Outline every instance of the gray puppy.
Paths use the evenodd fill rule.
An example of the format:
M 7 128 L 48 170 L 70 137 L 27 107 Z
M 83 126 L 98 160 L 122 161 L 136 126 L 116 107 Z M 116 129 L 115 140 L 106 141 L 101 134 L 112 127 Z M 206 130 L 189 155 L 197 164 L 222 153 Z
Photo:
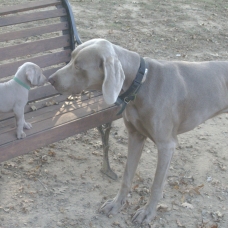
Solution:
M 14 78 L 9 81 L 4 83 L 0 83 L 0 112 L 8 112 L 13 111 L 15 115 L 16 119 L 17 131 L 17 138 L 20 139 L 26 137 L 26 135 L 23 130 L 23 128 L 29 129 L 33 126 L 29 123 L 25 122 L 24 115 L 24 108 L 28 100 L 28 95 L 30 86 L 41 86 L 46 82 L 46 78 L 43 74 L 41 68 L 35 64 L 30 62 L 27 62 L 18 68 Z

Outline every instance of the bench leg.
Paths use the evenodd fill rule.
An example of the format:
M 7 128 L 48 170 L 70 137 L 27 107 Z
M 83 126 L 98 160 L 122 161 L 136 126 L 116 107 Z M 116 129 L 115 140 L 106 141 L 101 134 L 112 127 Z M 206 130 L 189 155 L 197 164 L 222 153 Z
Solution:
M 101 135 L 103 150 L 103 165 L 101 171 L 101 172 L 105 174 L 114 180 L 118 179 L 117 178 L 117 175 L 114 173 L 110 167 L 109 162 L 108 152 L 109 150 L 109 135 L 111 128 L 111 126 L 112 122 L 111 122 L 101 125 L 98 127 L 97 128 Z

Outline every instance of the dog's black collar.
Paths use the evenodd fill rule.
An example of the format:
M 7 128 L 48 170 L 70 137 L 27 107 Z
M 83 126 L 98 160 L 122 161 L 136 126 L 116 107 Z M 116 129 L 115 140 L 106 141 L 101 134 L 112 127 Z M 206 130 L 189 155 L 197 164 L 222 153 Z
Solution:
M 131 101 L 135 100 L 137 93 L 140 88 L 142 84 L 143 77 L 146 76 L 148 69 L 146 65 L 146 64 L 145 60 L 141 57 L 140 58 L 140 66 L 137 73 L 136 77 L 127 91 L 122 94 L 118 97 L 116 102 L 114 103 L 122 106 L 120 110 L 117 114 L 118 115 L 119 115 L 123 112 L 126 107 L 127 104 Z

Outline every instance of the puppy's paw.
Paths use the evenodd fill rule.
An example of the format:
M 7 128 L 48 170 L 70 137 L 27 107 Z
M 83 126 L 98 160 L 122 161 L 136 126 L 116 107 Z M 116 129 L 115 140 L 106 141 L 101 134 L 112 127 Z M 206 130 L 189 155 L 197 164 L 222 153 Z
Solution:
M 31 129 L 32 127 L 32 125 L 30 123 L 26 122 L 24 122 L 24 124 L 23 128 L 27 129 Z
M 26 137 L 26 135 L 23 131 L 21 132 L 17 132 L 17 139 L 22 139 Z

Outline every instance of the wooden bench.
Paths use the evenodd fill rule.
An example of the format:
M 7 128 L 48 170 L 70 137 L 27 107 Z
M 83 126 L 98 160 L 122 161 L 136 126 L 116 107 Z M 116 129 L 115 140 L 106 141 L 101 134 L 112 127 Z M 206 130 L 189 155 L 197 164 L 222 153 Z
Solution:
M 5 82 L 12 78 L 16 72 L 18 67 L 25 62 L 32 62 L 40 66 L 43 70 L 45 76 L 49 76 L 69 62 L 71 52 L 75 47 L 81 43 L 76 27 L 72 11 L 68 0 L 45 0 L 43 1 L 35 1 L 17 5 L 4 7 L 0 9 L 0 82 Z M 16 139 L 14 113 L 0 113 L 0 162 L 19 156 L 41 147 L 66 138 L 75 134 L 97 127 L 102 136 L 104 155 L 104 164 L 108 159 L 108 137 L 112 121 L 121 117 L 116 115 L 117 111 L 117 106 L 109 106 L 103 101 L 102 94 L 97 92 L 91 93 L 85 93 L 77 99 L 70 99 L 58 93 L 48 82 L 45 86 L 31 89 L 29 93 L 29 101 L 25 109 L 25 119 L 34 126 L 31 130 L 26 130 L 27 138 L 20 140 Z M 105 173 L 109 164 L 105 163 L 103 169 Z

